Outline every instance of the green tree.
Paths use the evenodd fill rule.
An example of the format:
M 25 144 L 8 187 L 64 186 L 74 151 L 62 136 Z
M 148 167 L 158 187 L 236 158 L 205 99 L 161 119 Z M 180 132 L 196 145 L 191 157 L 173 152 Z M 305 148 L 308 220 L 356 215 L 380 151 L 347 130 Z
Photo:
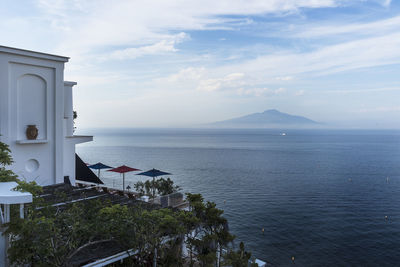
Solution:
M 223 210 L 217 208 L 215 203 L 209 201 L 205 202 L 203 198 L 200 194 L 186 194 L 190 205 L 190 209 L 199 220 L 199 223 L 193 235 L 196 237 L 190 239 L 191 245 L 197 248 L 198 258 L 202 263 L 203 266 L 208 266 L 214 264 L 220 265 L 220 259 L 217 255 L 221 255 L 224 248 L 226 248 L 234 239 L 236 237 L 229 232 L 227 219 L 222 216 Z
M 174 185 L 174 183 L 170 178 L 164 179 L 165 178 L 161 178 L 156 180 L 156 184 L 155 184 L 157 192 L 160 195 L 168 195 L 176 192 L 181 188 L 178 186 Z
M 11 165 L 13 162 L 13 160 L 10 154 L 11 152 L 8 145 L 4 143 L 0 142 L 0 182 L 6 182 L 17 181 L 17 177 L 11 170 L 7 170 L 6 167 L 7 166 Z
M 194 243 L 198 236 L 197 237 L 198 232 L 197 230 L 199 226 L 200 221 L 192 212 L 188 212 L 182 211 L 179 215 L 179 221 L 181 221 L 183 225 L 184 229 L 184 234 L 183 239 L 186 246 L 189 252 L 189 266 L 194 266 L 194 254 L 193 256 L 194 248 Z
M 235 267 L 247 267 L 249 263 L 251 257 L 251 253 L 246 251 L 245 250 L 244 243 L 240 241 L 239 250 L 235 251 L 231 249 L 224 257 L 224 265 Z M 258 264 L 254 263 L 252 263 L 252 267 L 258 266 Z
M 166 179 L 162 178 L 158 178 L 160 179 L 151 180 L 147 180 L 144 182 L 138 181 L 134 186 L 135 189 L 139 194 L 144 195 L 154 196 L 152 195 L 156 192 L 157 194 L 162 196 L 171 194 L 176 192 L 181 188 L 178 186 L 174 185 L 174 182 L 169 178 Z
M 86 245 L 96 242 L 105 238 L 106 233 L 101 232 L 102 228 L 95 225 L 99 217 L 99 210 L 107 204 L 95 201 L 90 201 L 86 203 L 75 203 L 64 209 L 47 206 L 38 208 L 34 205 L 29 208 L 27 216 L 23 219 L 14 220 L 10 223 L 7 231 L 10 235 L 11 246 L 8 251 L 9 258 L 12 263 L 19 265 L 30 264 L 36 266 L 67 266 L 68 261 L 72 258 L 74 254 Z
M 179 216 L 177 216 L 177 213 L 169 209 L 157 209 L 159 210 L 145 211 L 141 214 L 141 234 L 144 238 L 144 242 L 145 246 L 149 248 L 146 252 L 153 251 L 153 265 L 157 258 L 157 252 L 164 250 L 168 247 L 167 241 L 176 237 L 184 233 L 184 229 L 183 224 L 178 220 Z
M 10 260 L 13 264 L 19 265 L 30 264 L 36 266 L 69 266 L 76 255 L 91 245 L 103 242 L 112 242 L 116 244 L 123 250 L 133 249 L 138 252 L 133 258 L 136 265 L 142 265 L 146 262 L 179 262 L 181 258 L 180 249 L 177 245 L 177 240 L 184 232 L 185 228 L 179 220 L 181 212 L 175 212 L 169 209 L 145 210 L 137 206 L 112 205 L 107 201 L 92 200 L 71 204 L 61 209 L 55 207 L 31 208 L 25 219 L 14 220 L 10 223 L 7 231 L 10 235 L 11 241 L 11 246 L 8 252 Z M 171 253 L 175 248 L 176 254 Z

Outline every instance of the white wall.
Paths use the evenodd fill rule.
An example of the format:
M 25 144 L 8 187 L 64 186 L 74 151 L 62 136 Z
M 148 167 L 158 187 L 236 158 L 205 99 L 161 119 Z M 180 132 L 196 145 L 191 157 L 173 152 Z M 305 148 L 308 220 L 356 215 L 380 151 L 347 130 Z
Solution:
M 15 108 L 17 116 L 17 138 L 20 140 L 25 139 L 26 125 L 36 125 L 39 130 L 38 139 L 47 139 L 47 102 L 48 104 L 47 96 L 50 92 L 47 92 L 49 88 L 46 80 L 40 76 L 31 74 L 26 74 L 17 78 L 16 91 L 16 96 L 17 104 Z M 49 80 L 52 80 L 53 72 L 50 70 Z
M 12 165 L 14 171 L 19 177 L 28 181 L 36 181 L 40 184 L 46 185 L 55 183 L 58 179 L 56 171 L 56 149 L 57 141 L 61 138 L 56 136 L 56 125 L 57 111 L 54 100 L 56 95 L 55 69 L 41 66 L 35 66 L 18 63 L 9 63 L 10 101 L 10 132 L 9 136 L 10 140 L 10 147 L 12 151 L 15 163 Z M 39 131 L 38 139 L 43 143 L 33 143 L 28 141 L 25 132 L 28 124 L 36 124 Z
M 14 161 L 11 168 L 20 178 L 29 181 L 35 181 L 41 185 L 46 185 L 64 182 L 64 176 L 70 176 L 71 181 L 75 181 L 75 144 L 92 140 L 92 137 L 73 137 L 72 100 L 72 86 L 77 83 L 64 82 L 64 63 L 68 61 L 68 58 L 0 46 L 0 135 L 0 141 L 9 144 Z M 36 124 L 39 131 L 38 140 L 28 141 L 25 133 L 27 125 Z

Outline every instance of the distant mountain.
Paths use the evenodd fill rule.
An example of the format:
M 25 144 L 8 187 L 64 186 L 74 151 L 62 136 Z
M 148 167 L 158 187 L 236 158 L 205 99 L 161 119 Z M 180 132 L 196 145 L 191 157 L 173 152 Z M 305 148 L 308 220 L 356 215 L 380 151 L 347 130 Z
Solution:
M 305 117 L 292 115 L 281 112 L 275 109 L 270 109 L 272 110 L 267 110 L 261 113 L 257 113 L 251 114 L 245 116 L 217 122 L 210 124 L 210 126 L 215 127 L 240 128 L 273 128 L 277 127 L 300 128 L 311 127 L 321 125 L 321 124 Z

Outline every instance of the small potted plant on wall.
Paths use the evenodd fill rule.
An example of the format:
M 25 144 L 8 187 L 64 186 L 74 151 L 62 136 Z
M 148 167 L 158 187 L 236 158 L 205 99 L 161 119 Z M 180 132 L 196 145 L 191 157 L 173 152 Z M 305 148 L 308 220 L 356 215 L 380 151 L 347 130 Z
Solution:
M 78 116 L 77 113 L 77 111 L 73 111 L 73 125 L 74 125 L 73 129 L 74 133 L 76 129 L 75 122 Z

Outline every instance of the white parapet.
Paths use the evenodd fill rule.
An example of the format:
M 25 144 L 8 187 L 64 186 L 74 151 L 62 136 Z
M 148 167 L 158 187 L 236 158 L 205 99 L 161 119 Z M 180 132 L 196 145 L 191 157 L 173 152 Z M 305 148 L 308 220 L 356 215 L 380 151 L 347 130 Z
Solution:
M 15 182 L 2 182 L 4 183 L 0 183 L 0 204 L 8 204 L 6 205 L 14 204 L 18 204 L 31 203 L 32 201 L 32 194 L 27 192 L 22 192 L 13 190 L 19 185 Z
M 267 265 L 267 263 L 261 260 L 257 259 L 255 261 L 256 265 L 257 263 L 259 267 L 266 267 Z
M 8 242 L 8 236 L 3 235 L 3 230 L 2 224 L 10 222 L 10 205 L 16 204 L 20 205 L 20 217 L 23 218 L 24 211 L 22 206 L 26 203 L 32 203 L 32 194 L 25 192 L 15 191 L 14 189 L 19 185 L 15 182 L 2 182 L 0 185 L 0 206 L 3 206 L 0 209 L 0 266 L 8 266 L 7 256 Z

